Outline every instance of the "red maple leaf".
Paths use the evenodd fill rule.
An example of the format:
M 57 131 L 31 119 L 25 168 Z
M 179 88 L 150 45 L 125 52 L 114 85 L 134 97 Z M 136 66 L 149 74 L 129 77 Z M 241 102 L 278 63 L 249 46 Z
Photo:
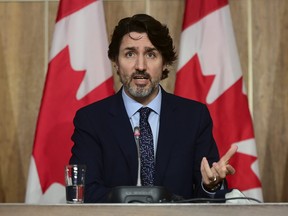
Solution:
M 33 153 L 43 193 L 48 189 L 51 184 L 56 182 L 64 185 L 64 167 L 68 162 L 71 155 L 70 151 L 73 144 L 70 138 L 74 129 L 72 121 L 77 110 L 85 105 L 103 98 L 114 93 L 113 88 L 113 79 L 112 77 L 104 82 L 83 98 L 80 100 L 76 100 L 76 93 L 85 74 L 85 71 L 74 71 L 72 68 L 70 63 L 69 48 L 66 47 L 50 62 L 47 76 L 39 115 L 36 129 Z

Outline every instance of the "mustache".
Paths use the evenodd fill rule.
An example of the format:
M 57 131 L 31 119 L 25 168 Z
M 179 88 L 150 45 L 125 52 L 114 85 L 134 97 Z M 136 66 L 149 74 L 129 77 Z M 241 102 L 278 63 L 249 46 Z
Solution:
M 133 73 L 132 74 L 132 78 L 138 78 L 151 79 L 151 78 L 150 74 L 145 71 L 141 70 L 143 71 L 137 70 Z

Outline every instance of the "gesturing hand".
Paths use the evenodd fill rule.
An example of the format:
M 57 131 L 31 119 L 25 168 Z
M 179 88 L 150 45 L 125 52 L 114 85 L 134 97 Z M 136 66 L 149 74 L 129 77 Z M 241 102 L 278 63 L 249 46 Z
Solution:
M 203 183 L 205 187 L 209 189 L 213 188 L 226 178 L 227 175 L 231 175 L 235 173 L 235 169 L 229 164 L 229 161 L 232 157 L 237 151 L 238 147 L 237 145 L 231 145 L 230 149 L 226 152 L 226 153 L 218 162 L 214 162 L 210 168 L 208 161 L 204 156 L 201 163 L 201 171 Z

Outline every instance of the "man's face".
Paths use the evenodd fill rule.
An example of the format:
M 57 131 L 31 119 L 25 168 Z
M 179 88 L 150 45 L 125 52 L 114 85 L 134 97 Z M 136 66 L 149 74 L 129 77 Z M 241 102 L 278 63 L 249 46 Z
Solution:
M 162 76 L 162 72 L 164 68 L 163 63 L 163 59 L 161 54 L 154 46 L 150 41 L 146 33 L 131 32 L 131 33 L 125 35 L 122 40 L 119 51 L 118 62 L 117 60 L 118 72 L 125 91 L 130 97 L 143 104 L 147 104 L 157 95 L 158 91 L 158 85 L 160 81 Z

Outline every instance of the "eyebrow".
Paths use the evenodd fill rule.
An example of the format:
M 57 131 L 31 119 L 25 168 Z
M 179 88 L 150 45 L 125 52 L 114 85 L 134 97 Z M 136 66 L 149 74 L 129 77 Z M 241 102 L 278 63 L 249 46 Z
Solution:
M 144 51 L 149 51 L 147 52 L 153 51 L 157 51 L 159 50 L 154 47 L 148 47 L 144 49 L 146 50 Z
M 145 51 L 148 52 L 154 51 L 158 51 L 159 50 L 154 47 L 145 47 Z M 138 49 L 135 47 L 127 47 L 123 49 L 126 50 L 130 50 L 133 51 Z

